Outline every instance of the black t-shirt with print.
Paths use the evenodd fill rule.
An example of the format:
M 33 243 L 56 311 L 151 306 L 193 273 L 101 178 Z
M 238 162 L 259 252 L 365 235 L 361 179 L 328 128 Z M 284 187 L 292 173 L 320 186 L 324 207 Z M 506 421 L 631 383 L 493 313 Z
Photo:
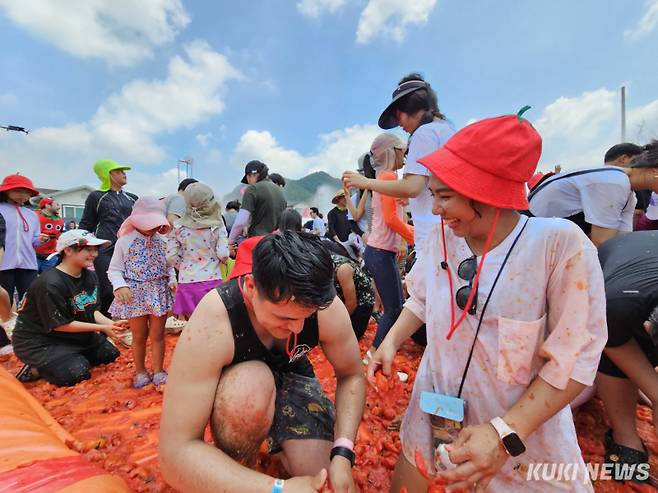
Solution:
M 79 353 L 103 343 L 105 336 L 95 332 L 69 333 L 52 330 L 55 328 L 75 321 L 95 323 L 94 312 L 99 310 L 98 293 L 98 281 L 95 273 L 84 269 L 79 279 L 69 275 L 54 267 L 41 275 L 29 288 L 20 307 L 12 339 L 15 353 L 25 363 L 37 367 L 45 365 L 55 360 L 71 354 Z

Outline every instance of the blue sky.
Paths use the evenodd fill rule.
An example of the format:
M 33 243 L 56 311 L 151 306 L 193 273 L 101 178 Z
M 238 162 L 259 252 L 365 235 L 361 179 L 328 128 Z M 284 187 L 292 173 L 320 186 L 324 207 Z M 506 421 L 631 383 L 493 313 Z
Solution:
M 30 135 L 0 132 L 0 168 L 4 174 L 21 170 L 40 186 L 64 188 L 81 184 L 97 185 L 90 167 L 96 159 L 108 157 L 133 166 L 129 188 L 141 194 L 165 194 L 176 188 L 175 161 L 189 155 L 195 159 L 194 175 L 223 193 L 236 186 L 246 160 L 261 159 L 285 176 L 298 177 L 319 169 L 338 176 L 341 170 L 352 168 L 378 132 L 376 121 L 400 77 L 412 71 L 420 71 L 437 91 L 441 109 L 459 128 L 476 119 L 514 112 L 527 103 L 534 107 L 527 115 L 544 136 L 543 168 L 561 164 L 566 168 L 600 164 L 604 150 L 619 141 L 619 86 L 628 86 L 628 139 L 641 143 L 658 137 L 658 71 L 654 68 L 658 37 L 658 0 L 625 2 L 611 0 L 462 2 L 454 0 L 283 0 L 279 1 L 81 0 L 26 2 L 0 0 L 0 123 L 30 127 Z

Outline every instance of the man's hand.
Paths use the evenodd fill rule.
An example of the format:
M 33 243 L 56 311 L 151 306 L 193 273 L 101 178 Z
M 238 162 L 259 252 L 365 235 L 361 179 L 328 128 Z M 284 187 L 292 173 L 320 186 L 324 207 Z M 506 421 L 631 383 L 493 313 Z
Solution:
M 327 477 L 327 473 L 326 469 L 322 469 L 316 476 L 297 476 L 285 481 L 284 488 L 284 493 L 313 493 L 320 492 L 325 484 Z
M 129 303 L 131 300 L 131 293 L 129 288 L 127 287 L 123 287 L 114 291 L 114 295 L 115 299 L 121 303 Z
M 461 431 L 456 442 L 447 446 L 450 460 L 459 467 L 450 471 L 441 471 L 436 475 L 450 483 L 447 491 L 457 491 L 476 487 L 476 491 L 484 491 L 491 480 L 507 460 L 508 456 L 496 431 L 490 423 L 467 427 Z
M 365 177 L 354 171 L 344 171 L 342 177 L 343 186 L 349 188 L 367 189 L 367 184 L 369 179 Z
M 231 258 L 235 259 L 237 254 L 238 246 L 237 244 L 233 243 L 228 245 L 229 251 L 230 252 L 229 254 Z
M 46 234 L 41 233 L 39 236 L 39 241 L 41 244 L 45 244 L 46 243 L 50 240 L 50 236 Z
M 329 481 L 331 486 L 331 490 L 335 493 L 355 493 L 356 491 L 350 462 L 347 458 L 340 456 L 335 456 L 331 462 L 329 470 Z

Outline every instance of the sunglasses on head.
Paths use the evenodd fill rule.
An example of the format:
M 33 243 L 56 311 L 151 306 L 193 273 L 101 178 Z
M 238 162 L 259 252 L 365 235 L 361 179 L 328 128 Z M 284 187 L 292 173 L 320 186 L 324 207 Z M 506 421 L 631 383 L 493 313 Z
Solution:
M 463 280 L 468 281 L 468 285 L 462 287 L 456 292 L 455 299 L 456 303 L 460 309 L 464 310 L 467 306 L 468 300 L 471 295 L 473 288 L 473 281 L 477 272 L 477 257 L 474 255 L 460 262 L 457 271 L 458 276 Z M 476 292 L 471 305 L 468 310 L 468 314 L 473 315 L 476 313 L 477 307 L 477 290 Z

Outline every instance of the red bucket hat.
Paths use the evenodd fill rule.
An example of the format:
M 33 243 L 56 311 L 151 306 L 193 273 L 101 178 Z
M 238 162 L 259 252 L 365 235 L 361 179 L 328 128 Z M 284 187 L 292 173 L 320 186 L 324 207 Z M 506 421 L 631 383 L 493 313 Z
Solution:
M 481 120 L 465 127 L 458 132 L 440 149 L 418 160 L 418 162 L 426 167 L 439 179 L 457 192 L 472 199 L 498 208 L 522 210 L 529 209 L 525 184 L 533 175 L 541 155 L 542 143 L 541 137 L 528 121 L 520 116 L 531 107 L 526 106 L 516 115 L 509 115 Z
M 32 196 L 36 196 L 40 194 L 39 193 L 34 186 L 31 180 L 24 176 L 17 174 L 13 174 L 5 177 L 0 185 L 0 192 L 4 192 L 18 189 L 23 188 L 29 190 Z

